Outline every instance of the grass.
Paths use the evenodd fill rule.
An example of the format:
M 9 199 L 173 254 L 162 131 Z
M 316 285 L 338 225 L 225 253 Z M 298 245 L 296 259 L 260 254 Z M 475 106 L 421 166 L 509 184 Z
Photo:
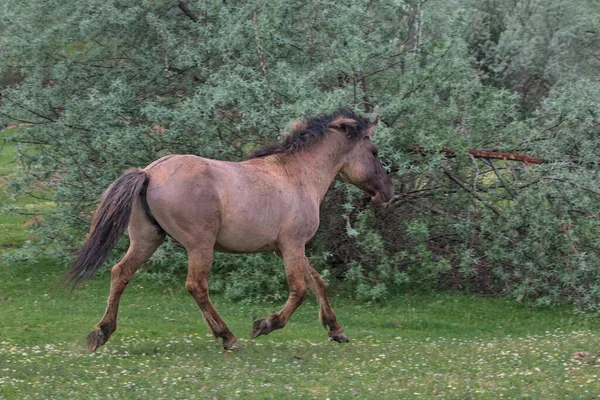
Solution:
M 487 399 L 494 398 L 581 399 L 596 398 L 600 392 L 600 364 L 596 355 L 600 349 L 600 320 L 590 316 L 577 316 L 568 306 L 540 310 L 529 310 L 509 300 L 447 293 L 402 295 L 384 305 L 361 303 L 351 298 L 333 297 L 333 306 L 351 341 L 347 344 L 331 343 L 317 321 L 317 304 L 311 298 L 299 309 L 286 328 L 252 341 L 249 336 L 252 319 L 276 311 L 281 304 L 270 303 L 240 304 L 213 295 L 215 306 L 244 345 L 241 350 L 226 353 L 209 333 L 194 302 L 183 288 L 183 277 L 179 286 L 156 288 L 147 280 L 133 279 L 121 302 L 119 327 L 107 345 L 90 355 L 85 347 L 85 337 L 103 313 L 108 289 L 108 275 L 103 273 L 72 294 L 55 286 L 66 266 L 41 258 L 35 263 L 15 263 L 0 259 L 0 399 L 191 398 L 316 398 L 320 399 L 403 398 Z M 26 236 L 23 218 L 0 216 L 3 233 L 4 253 L 10 253 Z M 3 153 L 0 162 L 10 157 Z
M 108 343 L 94 354 L 88 354 L 84 342 L 85 336 L 102 315 L 107 291 L 107 275 L 95 279 L 73 295 L 52 286 L 64 268 L 42 261 L 38 264 L 1 265 L 0 348 L 0 398 L 219 398 L 382 398 L 438 397 L 443 398 L 589 398 L 600 393 L 599 364 L 593 354 L 599 350 L 598 320 L 588 317 L 578 317 L 564 309 L 530 311 L 503 299 L 485 299 L 462 295 L 446 294 L 405 296 L 383 306 L 361 304 L 349 299 L 334 298 L 334 307 L 351 340 L 349 344 L 329 343 L 317 320 L 315 302 L 310 300 L 300 308 L 287 328 L 254 340 L 248 339 L 252 317 L 265 315 L 277 309 L 277 304 L 236 304 L 215 296 L 216 307 L 242 341 L 243 349 L 225 353 L 208 332 L 193 301 L 184 290 L 147 288 L 144 281 L 132 281 L 122 301 L 119 328 Z M 589 352 L 577 359 L 572 358 L 575 352 Z

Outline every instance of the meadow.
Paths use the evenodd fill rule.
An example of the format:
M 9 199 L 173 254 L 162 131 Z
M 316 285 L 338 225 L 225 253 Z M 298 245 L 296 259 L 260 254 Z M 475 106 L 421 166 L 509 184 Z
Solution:
M 588 399 L 600 396 L 600 361 L 600 322 L 597 317 L 581 314 L 566 306 L 532 310 L 509 299 L 477 297 L 461 293 L 406 292 L 383 304 L 359 302 L 341 291 L 332 294 L 332 304 L 351 341 L 347 344 L 328 343 L 326 331 L 318 324 L 316 301 L 311 296 L 299 309 L 286 328 L 253 340 L 249 337 L 252 320 L 279 309 L 280 303 L 234 303 L 214 294 L 214 304 L 244 347 L 237 351 L 223 351 L 219 342 L 212 338 L 196 306 L 183 287 L 184 277 L 177 286 L 157 286 L 147 279 L 133 279 L 125 293 L 120 308 L 119 328 L 106 345 L 90 355 L 85 346 L 85 337 L 103 313 L 108 291 L 108 275 L 105 271 L 73 293 L 56 285 L 67 267 L 40 256 L 35 263 L 10 261 L 3 256 L 0 260 L 0 399 L 103 398 L 209 399 L 244 398 L 315 398 L 319 399 L 404 398 L 488 399 L 493 398 Z M 28 240 L 25 217 L 0 215 L 0 243 L 2 255 L 11 254 Z M 0 184 L 11 178 L 13 147 L 4 145 L 0 159 Z M 14 203 L 28 208 L 28 200 L 20 198 Z M 1 194 L 1 202 L 11 203 L 15 200 Z

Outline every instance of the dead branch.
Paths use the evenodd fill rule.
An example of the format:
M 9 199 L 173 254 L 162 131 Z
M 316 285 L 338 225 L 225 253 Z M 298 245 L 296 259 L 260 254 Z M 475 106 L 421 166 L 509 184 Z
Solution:
M 520 161 L 525 163 L 526 165 L 531 164 L 541 164 L 547 162 L 544 159 L 516 153 L 492 152 L 493 151 L 477 150 L 472 149 L 466 151 L 474 157 L 478 158 L 507 160 Z
M 539 158 L 517 153 L 497 152 L 498 151 L 482 150 L 470 149 L 466 151 L 470 156 L 476 158 L 506 160 L 519 161 L 523 162 L 527 165 L 532 164 L 541 164 L 547 162 L 545 159 Z M 419 144 L 414 144 L 411 148 L 412 152 L 425 156 L 428 152 Z M 439 152 L 444 154 L 449 158 L 455 157 L 456 153 L 454 149 L 444 147 Z

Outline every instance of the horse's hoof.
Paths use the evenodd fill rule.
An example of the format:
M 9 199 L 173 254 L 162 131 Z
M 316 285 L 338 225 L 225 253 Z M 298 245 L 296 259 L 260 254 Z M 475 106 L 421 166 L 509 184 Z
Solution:
M 105 344 L 108 339 L 105 335 L 102 330 L 94 330 L 87 336 L 86 341 L 87 346 L 90 352 L 94 352 L 97 348 Z
M 265 335 L 271 332 L 271 323 L 269 319 L 268 318 L 264 318 L 254 322 L 253 325 L 251 334 L 252 338 L 255 338 L 261 335 Z
M 330 334 L 329 340 L 332 341 L 334 341 L 340 343 L 348 343 L 349 341 L 348 337 L 342 332 L 335 334 Z
M 239 349 L 242 347 L 240 343 L 236 337 L 234 335 L 234 337 L 228 340 L 224 340 L 223 342 L 223 346 L 225 350 L 234 350 Z

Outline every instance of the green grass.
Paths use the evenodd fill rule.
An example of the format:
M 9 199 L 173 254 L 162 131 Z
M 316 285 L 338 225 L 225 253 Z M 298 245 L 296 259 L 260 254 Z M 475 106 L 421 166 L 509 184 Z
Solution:
M 73 294 L 56 286 L 56 282 L 67 267 L 42 258 L 36 263 L 15 263 L 0 259 L 0 399 L 37 399 L 148 398 L 157 399 L 294 398 L 343 399 L 366 398 L 417 398 L 488 399 L 492 398 L 583 399 L 596 398 L 600 392 L 600 364 L 596 356 L 600 348 L 600 321 L 595 317 L 575 315 L 568 306 L 533 311 L 506 299 L 472 297 L 462 294 L 405 294 L 383 305 L 361 303 L 351 298 L 333 297 L 333 306 L 351 341 L 347 344 L 331 343 L 317 320 L 317 306 L 313 298 L 302 305 L 286 328 L 255 340 L 248 339 L 254 316 L 264 316 L 279 309 L 280 303 L 238 304 L 213 295 L 216 307 L 243 344 L 243 349 L 226 353 L 211 336 L 194 302 L 183 288 L 183 277 L 178 287 L 155 288 L 149 280 L 134 278 L 125 293 L 120 308 L 119 327 L 105 347 L 90 355 L 85 347 L 85 337 L 102 315 L 108 291 L 108 274 L 104 272 Z M 1 216 L 3 253 L 13 252 L 26 236 L 23 218 Z M 576 352 L 587 352 L 572 358 Z
M 226 353 L 210 335 L 191 297 L 182 288 L 156 290 L 142 280 L 132 281 L 122 301 L 118 330 L 106 345 L 93 354 L 86 352 L 84 338 L 103 313 L 109 278 L 104 274 L 73 294 L 53 286 L 64 268 L 42 261 L 38 264 L 0 265 L 0 390 L 0 398 L 99 398 L 114 397 L 137 398 L 271 398 L 275 397 L 336 398 L 412 398 L 416 396 L 455 398 L 556 398 L 589 398 L 600 393 L 599 365 L 595 357 L 571 358 L 575 352 L 596 353 L 600 348 L 597 318 L 576 316 L 564 309 L 530 311 L 504 299 L 487 299 L 451 294 L 404 296 L 383 306 L 361 304 L 350 299 L 334 298 L 334 307 L 351 340 L 349 344 L 329 343 L 324 329 L 318 325 L 316 303 L 311 299 L 301 307 L 286 328 L 255 340 L 248 339 L 253 316 L 263 316 L 277 309 L 277 304 L 236 304 L 214 296 L 216 307 L 245 346 L 240 350 Z

